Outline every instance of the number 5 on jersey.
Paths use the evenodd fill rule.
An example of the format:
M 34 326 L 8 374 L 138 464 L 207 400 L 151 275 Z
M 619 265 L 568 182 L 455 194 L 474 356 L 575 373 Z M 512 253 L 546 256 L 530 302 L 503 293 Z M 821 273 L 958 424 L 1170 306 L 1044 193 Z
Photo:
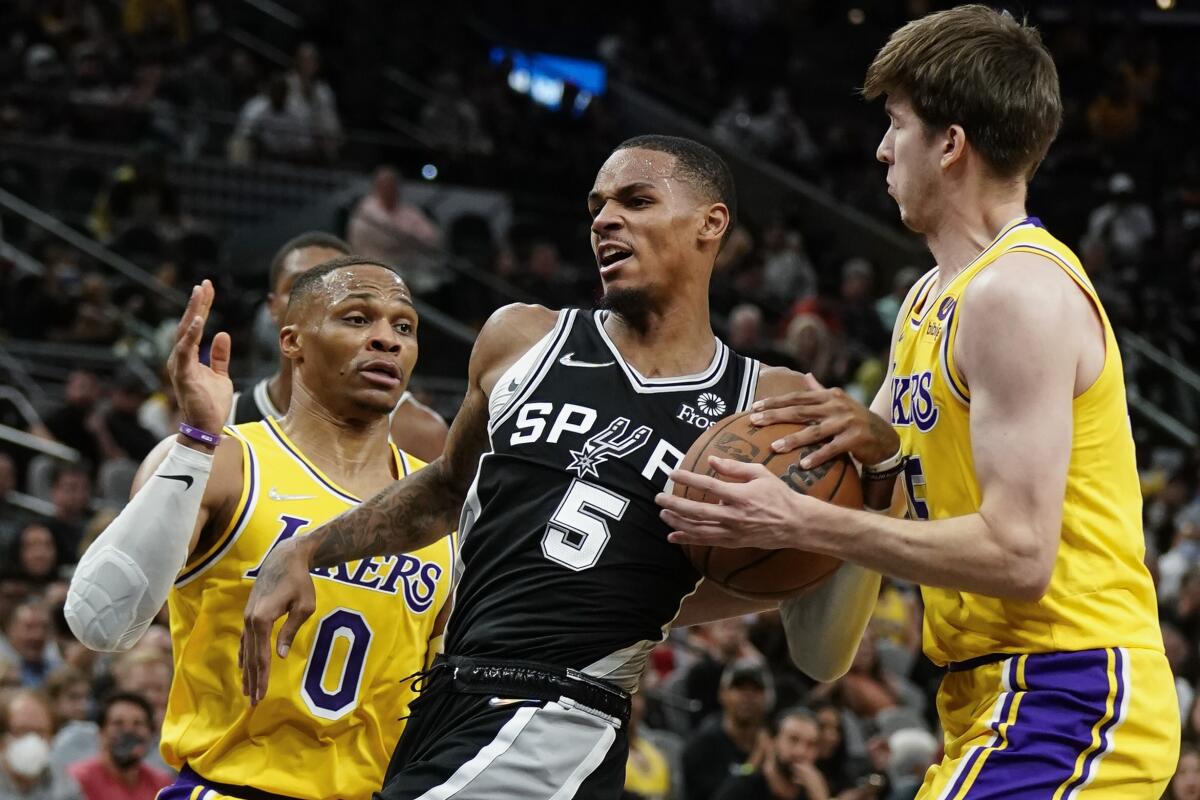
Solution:
M 542 549 L 545 557 L 575 571 L 581 571 L 594 567 L 610 538 L 608 520 L 620 521 L 629 505 L 628 499 L 597 485 L 574 479 L 549 522 L 542 540 Z

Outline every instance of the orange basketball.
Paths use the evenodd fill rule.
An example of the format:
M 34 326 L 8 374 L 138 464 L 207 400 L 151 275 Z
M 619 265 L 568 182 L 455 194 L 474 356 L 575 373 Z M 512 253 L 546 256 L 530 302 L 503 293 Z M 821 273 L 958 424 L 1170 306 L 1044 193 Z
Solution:
M 848 508 L 862 508 L 862 488 L 857 470 L 847 456 L 840 456 L 809 471 L 799 466 L 799 459 L 818 448 L 814 445 L 786 454 L 777 454 L 770 448 L 772 442 L 804 427 L 796 424 L 777 424 L 758 428 L 750 423 L 748 411 L 725 418 L 713 425 L 691 446 L 681 465 L 684 469 L 715 476 L 708 462 L 709 455 L 762 464 L 795 491 Z M 784 599 L 814 588 L 842 563 L 833 557 L 791 549 L 727 548 L 691 545 L 683 545 L 691 562 L 704 576 L 732 594 L 751 599 Z M 717 502 L 707 492 L 676 484 L 673 489 L 675 495 L 703 502 Z

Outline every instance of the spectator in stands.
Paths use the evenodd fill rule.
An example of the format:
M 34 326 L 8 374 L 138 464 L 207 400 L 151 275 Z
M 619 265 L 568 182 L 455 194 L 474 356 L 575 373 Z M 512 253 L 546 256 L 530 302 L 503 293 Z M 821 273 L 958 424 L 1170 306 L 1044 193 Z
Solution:
M 475 154 L 489 154 L 492 150 L 493 144 L 482 128 L 479 111 L 463 92 L 459 74 L 447 69 L 434 79 L 434 93 L 422 109 L 420 115 L 421 125 L 439 146 L 454 154 L 470 153 Z
M 884 329 L 874 305 L 873 293 L 874 267 L 863 257 L 850 258 L 843 266 L 840 301 L 836 307 L 836 318 L 841 332 L 852 346 L 858 347 L 864 355 L 885 353 L 889 343 L 888 331 Z
M 384 261 L 399 268 L 415 294 L 419 295 L 438 285 L 445 278 L 431 266 L 428 249 L 440 247 L 443 235 L 436 223 L 417 206 L 404 200 L 400 174 L 393 167 L 381 166 L 374 173 L 371 192 L 360 200 L 348 220 L 346 237 L 354 253 Z
M 818 747 L 819 730 L 817 720 L 808 708 L 795 707 L 784 711 L 775 719 L 769 748 L 758 769 L 751 773 L 730 778 L 716 794 L 716 800 L 827 800 L 831 795 L 825 780 L 815 763 Z
M 539 238 L 530 244 L 526 263 L 512 279 L 516 285 L 551 308 L 588 305 L 592 299 L 590 290 L 592 283 L 580 281 L 574 267 L 563 263 L 558 245 L 549 239 Z
M 45 585 L 58 577 L 59 555 L 54 535 L 46 524 L 39 522 L 31 522 L 23 527 L 8 549 L 12 564 L 35 585 Z
M 778 362 L 778 358 L 765 337 L 762 310 L 752 303 L 741 303 L 731 310 L 729 316 L 729 331 L 725 341 L 733 350 L 741 355 L 761 360 L 773 364 Z
M 155 734 L 160 730 L 170 688 L 172 669 L 169 655 L 164 654 L 160 648 L 153 645 L 153 637 L 151 643 L 139 646 L 123 654 L 113 663 L 112 672 L 116 688 L 120 691 L 133 693 L 144 697 L 151 707 Z
M 782 351 L 792 362 L 797 370 L 811 373 L 823 386 L 838 386 L 845 382 L 845 361 L 838 342 L 834 340 L 827 325 L 818 315 L 804 312 L 794 317 L 788 325 L 781 346 Z
M 49 609 L 41 599 L 35 597 L 26 599 L 17 604 L 10 614 L 4 621 L 3 634 L 0 638 L 0 656 L 16 662 L 21 670 L 22 685 L 28 688 L 39 688 L 45 683 L 51 672 L 58 668 L 62 662 L 58 648 L 51 635 L 51 617 Z
M 688 741 L 683 754 L 683 782 L 688 800 L 710 800 L 730 777 L 746 773 L 761 765 L 769 737 L 765 728 L 766 716 L 772 702 L 769 676 L 764 666 L 757 660 L 743 660 L 730 664 L 722 674 L 720 693 L 721 712 L 709 718 Z
M 631 713 L 626 730 L 629 742 L 629 751 L 626 770 L 626 778 L 622 800 L 668 800 L 673 796 L 672 776 L 666 757 L 657 747 L 641 735 L 646 703 L 644 684 L 631 697 Z
M 93 272 L 83 276 L 80 283 L 80 293 L 73 322 L 68 337 L 70 341 L 88 344 L 108 345 L 113 343 L 122 333 L 121 311 L 111 302 L 109 285 L 103 275 Z
M 60 770 L 55 769 L 50 762 L 50 742 L 53 730 L 53 715 L 49 704 L 44 695 L 35 691 L 23 690 L 7 695 L 0 695 L 0 796 L 6 800 L 81 800 L 80 788 L 74 780 Z
M 144 42 L 153 43 L 156 47 L 177 48 L 186 45 L 190 39 L 187 8 L 183 0 L 124 0 L 122 12 L 122 28 L 127 36 L 136 43 Z
M 1175 685 L 1181 719 L 1185 719 L 1195 700 L 1195 691 L 1186 676 L 1189 665 L 1190 649 L 1187 641 L 1176 627 L 1168 622 L 1162 621 L 1160 625 L 1163 638 L 1165 654 L 1175 677 Z
M 81 464 L 63 463 L 55 467 L 50 490 L 50 500 L 54 507 L 54 518 L 47 522 L 55 538 L 60 558 L 66 560 L 76 553 L 89 518 L 92 489 L 92 482 L 87 467 Z
M 1146 247 L 1156 236 L 1156 227 L 1154 217 L 1148 205 L 1136 199 L 1134 180 L 1124 172 L 1112 175 L 1108 184 L 1109 200 L 1091 212 L 1082 248 L 1094 257 L 1101 257 L 1110 265 L 1118 269 L 1140 266 L 1144 260 Z M 1097 247 L 1102 248 L 1102 253 L 1094 252 Z
M 11 456 L 4 451 L 0 451 L 0 547 L 11 538 L 15 536 L 23 524 L 32 520 L 33 516 L 28 510 L 14 502 L 17 485 L 17 475 L 16 466 Z
M 159 440 L 141 425 L 139 418 L 139 410 L 149 395 L 145 382 L 140 375 L 128 368 L 120 368 L 113 377 L 108 407 L 103 416 L 104 427 L 118 450 L 120 458 L 140 463 Z
M 291 113 L 301 120 L 313 137 L 314 155 L 321 160 L 330 161 L 336 158 L 342 134 L 335 96 L 328 83 L 318 78 L 320 67 L 319 53 L 313 43 L 303 43 L 297 48 L 293 71 L 287 75 L 287 106 Z
M 1195 743 L 1187 742 L 1182 745 L 1176 773 L 1169 786 L 1164 800 L 1200 800 L 1200 752 Z
M 868 634 L 863 639 L 847 674 L 835 683 L 822 686 L 820 694 L 831 693 L 840 699 L 841 703 L 861 719 L 873 721 L 881 712 L 901 706 L 920 712 L 925 704 L 920 691 L 905 678 L 893 673 L 878 659 L 874 637 Z
M 770 226 L 764 231 L 762 248 L 763 262 L 762 290 L 766 299 L 777 309 L 786 308 L 789 303 L 801 301 L 814 296 L 818 288 L 816 274 L 804 249 L 802 235 L 797 231 L 787 229 L 781 222 Z
M 44 688 L 51 703 L 55 721 L 55 732 L 52 744 L 51 761 L 54 766 L 64 770 L 72 764 L 97 753 L 99 740 L 98 727 L 92 720 L 92 688 L 87 674 L 75 666 L 65 665 L 51 673 Z
M 310 119 L 297 112 L 288 101 L 288 84 L 285 76 L 279 73 L 270 79 L 264 91 L 250 98 L 240 110 L 237 126 L 229 142 L 229 157 L 238 163 L 258 159 L 308 162 L 316 160 L 316 141 Z
M 937 759 L 938 743 L 931 733 L 919 728 L 905 728 L 892 733 L 887 740 L 889 754 L 888 769 L 888 778 L 890 789 L 884 800 L 913 800 L 922 783 L 926 771 Z
M 838 707 L 829 701 L 818 701 L 809 705 L 817 721 L 819 733 L 815 763 L 825 779 L 831 795 L 836 795 L 854 786 L 857 780 L 865 771 L 864 759 L 861 754 L 862 744 L 862 733 L 857 726 L 857 721 L 850 717 L 856 726 L 853 732 L 860 754 L 856 756 L 851 750 L 846 714 Z
M 95 373 L 84 369 L 76 369 L 69 374 L 64 389 L 64 405 L 44 418 L 43 423 L 51 436 L 57 441 L 78 451 L 89 464 L 98 464 L 102 459 L 101 446 L 94 433 L 88 430 L 87 421 L 101 396 L 102 384 Z
M 174 781 L 170 774 L 143 763 L 151 747 L 153 725 L 151 707 L 143 697 L 135 693 L 118 692 L 108 696 L 102 703 L 97 715 L 100 733 L 101 750 L 97 756 L 78 762 L 70 767 L 69 773 L 81 786 L 85 800 L 153 800 L 158 791 Z
M 153 142 L 146 142 L 139 146 L 132 161 L 119 167 L 113 174 L 109 184 L 98 197 L 89 222 L 89 229 L 102 241 L 109 243 L 135 226 L 148 232 L 148 236 L 168 240 L 176 237 L 181 220 L 178 191 L 166 174 L 166 155 L 161 146 Z
M 56 735 L 75 722 L 85 722 L 90 718 L 91 686 L 88 676 L 76 667 L 64 665 L 54 671 L 47 679 L 44 689 L 51 703 L 54 720 Z
M 693 626 L 688 632 L 690 642 L 696 646 L 700 656 L 688 669 L 684 681 L 684 695 L 698 703 L 698 710 L 694 716 L 695 722 L 700 722 L 721 708 L 720 698 L 722 677 L 732 663 L 747 660 L 762 662 L 762 657 L 749 641 L 747 623 L 740 617 L 716 621 L 700 626 Z
M 909 291 L 922 274 L 921 270 L 915 267 L 906 267 L 897 271 L 893 277 L 892 288 L 890 293 L 879 298 L 875 303 L 875 308 L 882 326 L 886 332 L 891 332 L 900 309 Z

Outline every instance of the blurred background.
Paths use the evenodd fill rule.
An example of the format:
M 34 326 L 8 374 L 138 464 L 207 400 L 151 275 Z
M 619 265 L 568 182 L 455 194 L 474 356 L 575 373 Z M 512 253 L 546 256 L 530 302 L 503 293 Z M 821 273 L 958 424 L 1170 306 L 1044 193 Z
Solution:
M 953 3 L 906 1 L 704 0 L 602 4 L 226 0 L 6 0 L 0 7 L 0 727 L 4 746 L 31 731 L 48 739 L 64 797 L 84 796 L 69 780 L 72 765 L 119 745 L 118 716 L 99 700 L 115 688 L 146 700 L 151 728 L 159 724 L 171 676 L 170 639 L 159 625 L 129 654 L 98 657 L 74 641 L 61 615 L 66 583 L 81 552 L 123 505 L 136 463 L 179 423 L 163 365 L 188 287 L 206 276 L 218 287 L 211 329 L 231 332 L 236 381 L 242 388 L 275 370 L 277 337 L 264 307 L 270 258 L 282 242 L 305 230 L 326 230 L 400 267 L 419 299 L 421 355 L 412 389 L 449 420 L 456 413 L 473 334 L 494 308 L 513 301 L 589 306 L 599 289 L 584 202 L 597 168 L 620 140 L 648 131 L 689 136 L 718 148 L 736 172 L 743 219 L 720 257 L 711 295 L 715 327 L 741 353 L 807 371 L 868 401 L 884 376 L 888 333 L 907 288 L 932 265 L 920 242 L 901 228 L 873 153 L 887 119 L 855 94 L 873 54 L 903 22 Z M 1189 743 L 1200 730 L 1195 687 L 1200 671 L 1200 347 L 1200 150 L 1194 143 L 1200 111 L 1200 7 L 1190 0 L 1054 1 L 1009 5 L 1040 28 L 1058 64 L 1066 112 L 1063 130 L 1033 183 L 1028 210 L 1079 252 L 1105 303 L 1122 347 L 1143 483 L 1147 560 L 1158 582 L 1162 624 Z M 941 746 L 931 701 L 941 673 L 920 655 L 920 598 L 912 585 L 885 583 L 869 634 L 848 676 L 833 684 L 814 684 L 790 666 L 779 620 L 770 614 L 675 632 L 656 652 L 641 696 L 627 789 L 629 797 L 709 800 L 729 776 L 758 770 L 769 752 L 813 769 L 830 797 L 908 799 Z M 1200 799 L 1200 756 L 1186 743 L 1171 797 Z M 0 748 L 0 798 L 27 796 L 6 788 L 14 759 Z

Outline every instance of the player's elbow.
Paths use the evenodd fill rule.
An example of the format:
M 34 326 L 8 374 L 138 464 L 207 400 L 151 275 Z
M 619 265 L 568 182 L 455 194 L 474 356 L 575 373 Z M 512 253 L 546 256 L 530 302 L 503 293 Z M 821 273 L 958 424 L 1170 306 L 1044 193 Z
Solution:
M 69 628 L 77 640 L 90 650 L 97 652 L 123 652 L 128 650 L 136 643 L 137 638 L 127 636 L 125 630 L 118 630 L 115 626 L 107 625 L 102 617 L 104 612 L 96 613 L 76 596 L 69 592 L 64 611 L 64 615 Z
M 1028 602 L 1037 602 L 1045 595 L 1050 585 L 1055 561 L 1055 548 L 1048 543 L 1048 537 L 1035 528 L 1029 527 L 1015 532 L 1008 545 L 1008 568 L 1002 572 L 1005 576 L 1004 595 L 1011 599 Z
M 846 658 L 828 658 L 814 657 L 814 652 L 798 653 L 795 649 L 791 649 L 791 660 L 796 667 L 810 678 L 820 683 L 830 683 L 841 678 L 849 671 L 853 658 L 853 654 Z

